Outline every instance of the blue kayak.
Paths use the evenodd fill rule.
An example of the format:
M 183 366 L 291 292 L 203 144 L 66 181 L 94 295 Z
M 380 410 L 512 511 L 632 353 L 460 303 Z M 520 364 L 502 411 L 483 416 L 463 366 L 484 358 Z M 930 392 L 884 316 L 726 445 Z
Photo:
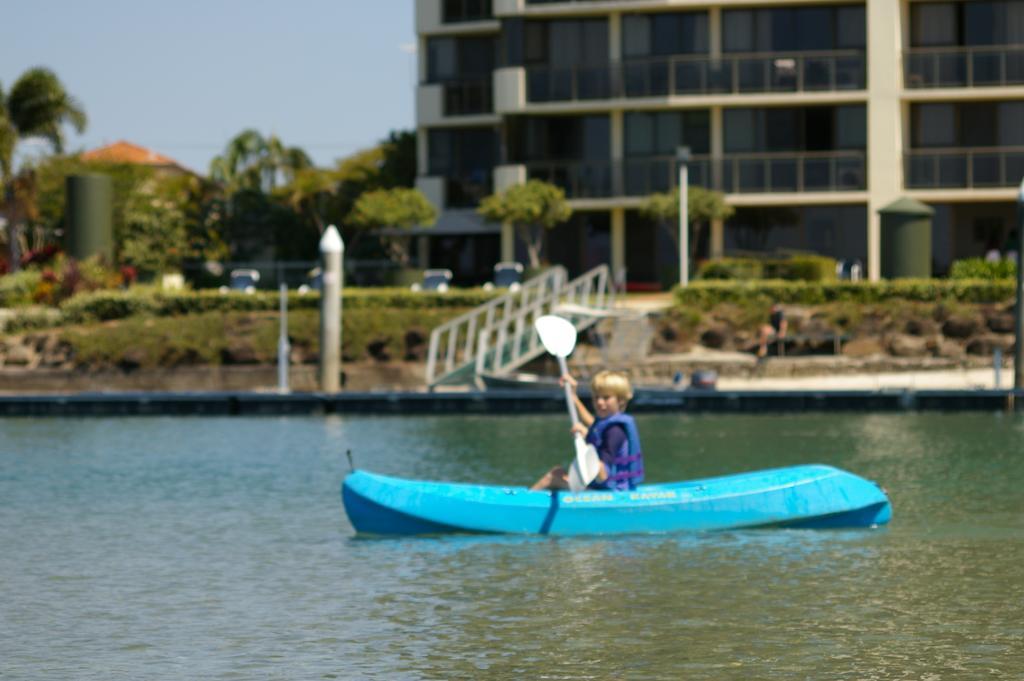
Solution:
M 892 508 L 884 491 L 875 483 L 828 465 L 803 465 L 676 483 L 644 485 L 633 491 L 616 492 L 598 491 L 571 492 L 531 491 L 523 487 L 481 485 L 401 479 L 358 470 L 345 477 L 341 492 L 346 512 L 356 532 L 394 535 L 461 532 L 572 535 L 647 533 L 763 527 L 829 528 L 870 527 L 889 522 Z

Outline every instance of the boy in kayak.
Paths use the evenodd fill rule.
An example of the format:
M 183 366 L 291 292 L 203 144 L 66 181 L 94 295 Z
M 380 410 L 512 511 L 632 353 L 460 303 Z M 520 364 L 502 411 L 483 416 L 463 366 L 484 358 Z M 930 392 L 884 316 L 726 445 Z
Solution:
M 633 394 L 628 378 L 621 372 L 601 371 L 592 379 L 591 388 L 595 414 L 591 414 L 576 393 L 576 381 L 569 374 L 562 377 L 561 382 L 570 384 L 581 423 L 573 426 L 572 431 L 583 436 L 588 444 L 594 445 L 602 465 L 597 477 L 589 486 L 590 489 L 621 491 L 634 489 L 644 478 L 644 467 L 637 426 L 633 418 L 623 413 Z M 555 466 L 530 488 L 534 490 L 557 489 L 568 489 L 568 472 L 563 466 Z

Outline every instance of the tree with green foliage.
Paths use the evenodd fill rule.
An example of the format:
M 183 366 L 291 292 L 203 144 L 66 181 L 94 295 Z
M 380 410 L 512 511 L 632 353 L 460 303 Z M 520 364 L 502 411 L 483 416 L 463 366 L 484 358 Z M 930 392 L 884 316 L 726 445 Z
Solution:
M 512 224 L 518 237 L 526 246 L 531 267 L 540 268 L 545 232 L 566 221 L 572 216 L 572 210 L 566 201 L 564 191 L 555 185 L 539 180 L 530 180 L 524 184 L 515 185 L 502 192 L 498 192 L 485 197 L 477 210 L 485 218 L 491 221 Z
M 714 220 L 726 220 L 734 214 L 735 209 L 726 203 L 723 193 L 697 186 L 689 186 L 687 194 L 687 214 L 689 225 L 695 234 L 689 241 L 691 249 L 690 257 L 695 257 L 701 226 L 705 223 Z M 679 233 L 677 225 L 679 217 L 679 191 L 677 187 L 672 192 L 651 194 L 641 206 L 640 213 L 660 225 L 671 237 L 678 253 L 679 247 Z
M 35 182 L 30 176 L 18 177 L 14 171 L 14 155 L 19 142 L 31 138 L 41 138 L 47 141 L 55 152 L 62 153 L 64 146 L 64 126 L 69 124 L 79 133 L 84 131 L 87 121 L 83 108 L 68 92 L 54 73 L 46 68 L 33 68 L 21 75 L 7 94 L 0 85 L 0 215 L 5 219 L 7 248 L 10 258 L 9 266 L 13 270 L 18 268 L 20 256 L 19 234 L 24 222 L 34 214 Z
M 379 235 L 385 245 L 392 260 L 404 267 L 408 267 L 410 259 L 409 252 L 410 235 L 399 233 L 417 226 L 432 226 L 436 220 L 436 209 L 418 189 L 395 187 L 397 188 L 372 190 L 361 195 L 357 200 L 350 216 L 350 222 L 364 230 L 383 228 L 390 231 Z
M 257 130 L 247 128 L 229 141 L 223 153 L 211 160 L 210 171 L 211 180 L 224 183 L 230 193 L 244 189 L 271 192 L 278 186 L 280 181 L 291 182 L 296 172 L 313 166 L 312 160 L 300 147 L 286 147 L 276 135 L 265 137 Z

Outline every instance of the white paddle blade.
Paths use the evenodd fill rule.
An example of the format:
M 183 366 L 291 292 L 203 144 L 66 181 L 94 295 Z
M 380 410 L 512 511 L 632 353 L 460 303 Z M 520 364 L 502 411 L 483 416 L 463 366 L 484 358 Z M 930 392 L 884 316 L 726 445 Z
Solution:
M 570 467 L 568 474 L 568 481 L 570 489 L 574 493 L 584 490 L 598 475 L 601 465 L 597 452 L 593 445 L 586 444 L 578 434 L 574 440 L 576 455 Z
M 571 354 L 576 344 L 577 334 L 575 327 L 570 321 L 556 315 L 545 315 L 535 320 L 534 325 L 542 343 L 547 351 L 554 356 L 565 358 Z

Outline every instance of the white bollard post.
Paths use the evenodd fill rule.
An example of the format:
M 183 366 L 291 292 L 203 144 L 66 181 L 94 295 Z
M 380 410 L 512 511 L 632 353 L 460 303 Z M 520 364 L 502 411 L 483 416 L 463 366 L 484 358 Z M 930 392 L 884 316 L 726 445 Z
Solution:
M 320 322 L 320 387 L 323 392 L 338 392 L 340 388 L 341 360 L 341 300 L 342 266 L 344 244 L 335 226 L 331 225 L 325 231 L 320 243 L 322 272 Z
M 689 282 L 689 240 L 688 217 L 688 163 L 691 157 L 690 147 L 677 147 L 676 159 L 679 165 L 679 206 L 678 210 L 679 216 L 679 280 L 680 286 L 686 287 Z

